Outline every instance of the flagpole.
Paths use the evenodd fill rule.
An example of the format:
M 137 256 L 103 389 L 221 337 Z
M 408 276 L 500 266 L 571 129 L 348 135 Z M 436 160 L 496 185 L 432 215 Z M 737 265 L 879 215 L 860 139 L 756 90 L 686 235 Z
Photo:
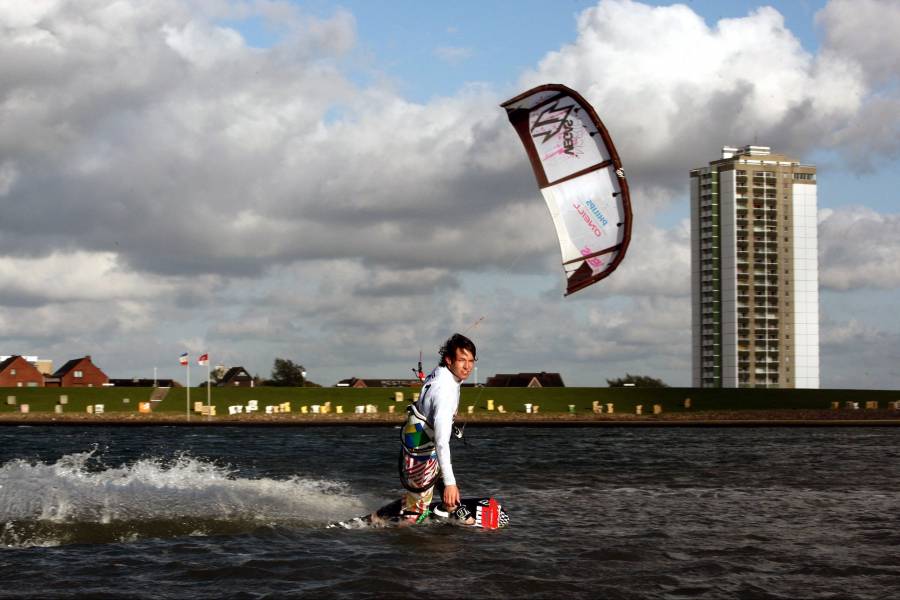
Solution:
M 210 368 L 210 364 L 209 355 L 207 352 L 207 359 L 206 363 L 207 369 L 207 414 L 208 420 L 211 416 L 211 387 Z
M 189 423 L 190 419 L 190 391 L 191 387 L 190 382 L 190 357 L 188 357 L 187 368 L 187 384 L 186 407 L 186 419 Z

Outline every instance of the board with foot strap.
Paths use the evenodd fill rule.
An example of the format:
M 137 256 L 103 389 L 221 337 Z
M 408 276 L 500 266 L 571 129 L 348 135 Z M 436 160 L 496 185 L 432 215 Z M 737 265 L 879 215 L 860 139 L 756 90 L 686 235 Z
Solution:
M 415 524 L 437 524 L 441 523 L 462 526 L 467 526 L 486 529 L 501 529 L 509 526 L 509 515 L 495 498 L 467 498 L 461 500 L 460 505 L 452 511 L 445 510 L 440 502 L 433 502 L 425 513 L 415 520 Z M 329 524 L 329 528 L 344 528 L 385 527 L 410 524 L 410 520 L 402 513 L 402 500 L 398 499 L 371 514 L 344 521 Z

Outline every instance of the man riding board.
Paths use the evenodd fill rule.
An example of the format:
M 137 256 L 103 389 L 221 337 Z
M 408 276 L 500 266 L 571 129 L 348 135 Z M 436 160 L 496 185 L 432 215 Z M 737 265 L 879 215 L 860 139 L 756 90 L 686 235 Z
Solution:
M 474 519 L 460 502 L 460 495 L 451 463 L 450 438 L 454 431 L 453 420 L 458 408 L 460 387 L 473 370 L 476 359 L 476 348 L 472 341 L 457 332 L 447 340 L 440 350 L 440 362 L 423 383 L 419 400 L 409 406 L 407 419 L 401 431 L 400 478 L 407 491 L 402 501 L 401 518 L 410 523 L 422 521 L 427 517 L 434 490 L 440 476 L 443 489 L 441 496 L 444 510 L 448 512 L 456 511 L 456 517 L 468 524 L 474 523 Z

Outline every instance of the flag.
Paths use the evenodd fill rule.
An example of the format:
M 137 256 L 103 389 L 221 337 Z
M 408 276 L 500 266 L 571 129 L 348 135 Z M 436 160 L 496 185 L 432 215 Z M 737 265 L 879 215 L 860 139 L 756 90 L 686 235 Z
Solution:
M 179 363 L 184 366 L 184 365 L 188 365 L 189 361 L 188 354 L 187 352 L 180 354 L 179 361 Z
M 205 353 L 198 358 L 198 365 L 204 366 L 208 364 L 208 355 L 209 354 Z

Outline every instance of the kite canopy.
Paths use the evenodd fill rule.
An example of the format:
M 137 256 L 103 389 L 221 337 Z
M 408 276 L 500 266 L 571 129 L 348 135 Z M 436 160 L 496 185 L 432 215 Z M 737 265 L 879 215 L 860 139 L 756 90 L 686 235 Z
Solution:
M 532 89 L 503 103 L 503 107 L 524 145 L 540 188 L 555 224 L 567 279 L 566 296 L 604 279 L 615 270 L 624 257 L 630 240 L 632 218 L 628 186 L 620 160 L 608 132 L 592 107 L 580 94 L 561 84 L 546 84 Z

